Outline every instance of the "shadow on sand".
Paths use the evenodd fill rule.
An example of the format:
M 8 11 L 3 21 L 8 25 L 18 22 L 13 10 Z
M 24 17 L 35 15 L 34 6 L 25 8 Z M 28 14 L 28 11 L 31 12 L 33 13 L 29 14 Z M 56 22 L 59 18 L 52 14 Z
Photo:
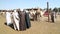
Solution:
M 7 26 L 11 27 L 13 30 L 14 28 L 13 24 L 7 25 L 6 21 L 4 24 Z

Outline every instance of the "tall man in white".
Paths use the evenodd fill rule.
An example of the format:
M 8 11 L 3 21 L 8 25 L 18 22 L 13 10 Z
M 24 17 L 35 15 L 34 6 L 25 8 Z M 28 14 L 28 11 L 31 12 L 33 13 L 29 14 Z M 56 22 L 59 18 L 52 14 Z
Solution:
M 6 19 L 7 25 L 8 25 L 12 24 L 11 19 L 11 13 L 10 12 L 6 12 Z
M 15 31 L 17 28 L 19 31 L 19 19 L 20 21 L 18 14 L 18 13 L 15 9 L 13 13 L 13 18 L 14 22 L 13 23 Z

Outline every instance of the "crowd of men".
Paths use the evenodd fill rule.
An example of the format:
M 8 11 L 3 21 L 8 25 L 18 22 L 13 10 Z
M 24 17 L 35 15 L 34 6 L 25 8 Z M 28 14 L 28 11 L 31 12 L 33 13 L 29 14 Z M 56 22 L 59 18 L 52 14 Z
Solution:
M 20 11 L 20 9 L 16 9 L 18 10 L 14 10 L 11 12 L 12 11 L 7 11 L 6 14 L 6 19 L 7 25 L 13 24 L 15 30 L 19 30 L 17 31 L 22 30 L 20 31 L 26 30 L 26 29 L 31 27 L 31 25 L 29 17 L 29 12 L 27 11 Z
M 19 31 L 20 30 L 26 30 L 26 29 L 31 27 L 30 19 L 32 15 L 33 17 L 34 18 L 32 19 L 37 20 L 37 16 L 40 14 L 38 12 L 30 12 L 25 10 L 21 11 L 20 9 L 16 9 L 14 10 L 7 10 L 6 13 L 6 22 L 8 26 L 12 24 L 13 24 L 14 29 Z M 54 24 L 55 20 L 54 22 L 55 18 L 54 20 L 55 16 L 54 12 L 51 12 L 51 16 L 50 14 L 51 18 L 51 20 Z M 40 15 L 40 16 L 41 16 L 42 15 Z

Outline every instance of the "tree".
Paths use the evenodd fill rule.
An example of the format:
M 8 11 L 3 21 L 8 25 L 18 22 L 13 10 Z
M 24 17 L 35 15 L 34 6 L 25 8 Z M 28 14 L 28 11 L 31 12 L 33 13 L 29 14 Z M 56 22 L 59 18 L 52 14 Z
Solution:
M 60 13 L 60 8 L 58 8 L 58 9 Z
M 52 10 L 57 13 L 59 11 L 57 10 L 59 9 L 55 8 Z

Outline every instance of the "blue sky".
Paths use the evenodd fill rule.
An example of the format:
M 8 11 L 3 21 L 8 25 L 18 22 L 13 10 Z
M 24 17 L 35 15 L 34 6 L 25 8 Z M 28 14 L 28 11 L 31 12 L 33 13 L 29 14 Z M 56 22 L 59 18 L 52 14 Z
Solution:
M 22 9 L 27 8 L 38 7 L 42 8 L 46 8 L 46 2 L 48 1 L 49 3 L 49 8 L 60 7 L 60 0 L 4 0 L 0 0 L 0 9 L 12 9 L 21 8 Z

